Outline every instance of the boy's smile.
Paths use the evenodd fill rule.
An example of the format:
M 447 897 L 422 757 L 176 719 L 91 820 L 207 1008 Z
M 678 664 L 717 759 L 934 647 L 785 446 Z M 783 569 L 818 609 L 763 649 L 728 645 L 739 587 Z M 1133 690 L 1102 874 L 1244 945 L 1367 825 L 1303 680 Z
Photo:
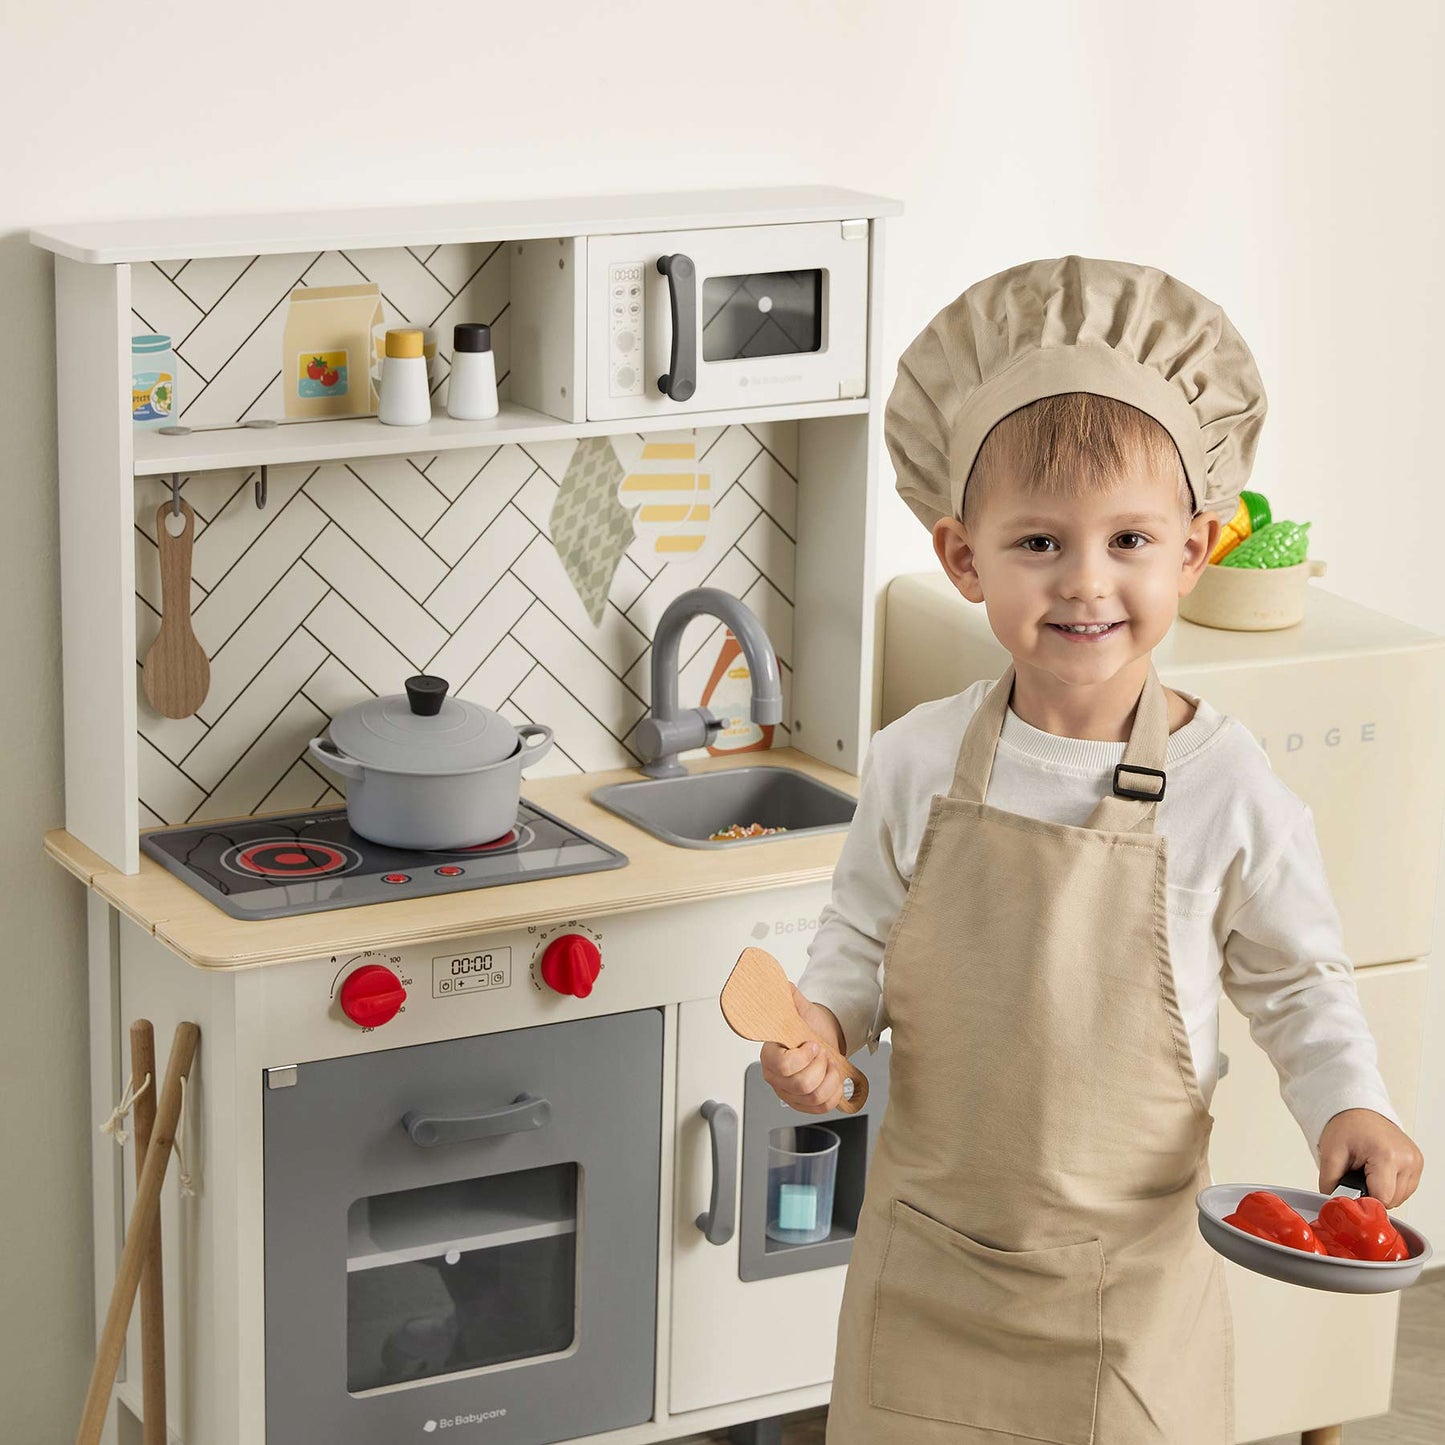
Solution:
M 1186 520 L 1178 501 L 1176 480 L 1139 466 L 1107 491 L 1070 496 L 1044 496 L 1008 479 L 991 488 L 970 533 L 958 519 L 942 519 L 934 529 L 935 550 L 955 586 L 968 600 L 985 603 L 991 628 L 1014 658 L 1016 679 L 1012 710 L 1031 725 L 1063 736 L 1125 741 L 1153 650 L 1173 625 L 1179 599 L 1193 589 L 1217 538 L 1221 523 L 1211 512 Z

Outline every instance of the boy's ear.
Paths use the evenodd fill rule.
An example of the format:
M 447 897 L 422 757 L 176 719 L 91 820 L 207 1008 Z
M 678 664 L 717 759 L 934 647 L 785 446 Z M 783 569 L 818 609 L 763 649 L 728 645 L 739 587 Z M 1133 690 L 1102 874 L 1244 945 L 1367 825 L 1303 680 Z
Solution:
M 955 588 L 969 601 L 979 603 L 985 601 L 981 581 L 975 565 L 974 551 L 967 531 L 959 519 L 948 517 L 939 520 L 934 526 L 932 533 L 935 553 Z
M 1214 512 L 1203 512 L 1192 519 L 1184 548 L 1179 589 L 1180 598 L 1189 595 L 1194 589 L 1218 542 L 1223 524 Z

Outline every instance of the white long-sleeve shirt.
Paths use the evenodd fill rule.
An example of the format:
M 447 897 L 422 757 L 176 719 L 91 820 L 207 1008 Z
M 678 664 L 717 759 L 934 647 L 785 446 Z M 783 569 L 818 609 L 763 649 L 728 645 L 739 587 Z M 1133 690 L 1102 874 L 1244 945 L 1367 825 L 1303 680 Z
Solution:
M 1361 1008 L 1309 808 L 1275 774 L 1262 747 L 1240 722 L 1183 692 L 1197 708 L 1193 719 L 1168 737 L 1165 766 L 1169 782 L 1155 822 L 1168 841 L 1168 930 L 1178 998 L 1203 1096 L 1208 1103 L 1217 1082 L 1218 1008 L 1221 989 L 1248 1019 L 1252 1038 L 1264 1049 L 1279 1075 L 1283 1100 L 1314 1150 L 1327 1120 L 1345 1108 L 1368 1107 L 1399 1123 L 1378 1070 L 1375 1044 Z M 831 1008 L 844 1030 L 845 1052 L 877 1048 L 885 941 L 906 897 L 933 795 L 948 793 L 966 725 L 992 683 L 980 680 L 959 695 L 920 705 L 874 735 L 862 771 L 858 804 L 798 986 L 807 997 Z M 985 798 L 990 807 L 1079 827 L 1111 787 L 1112 771 L 1123 755 L 1125 743 L 1067 738 L 1034 728 L 1007 710 Z M 960 966 L 988 967 L 986 959 L 970 960 L 964 949 Z

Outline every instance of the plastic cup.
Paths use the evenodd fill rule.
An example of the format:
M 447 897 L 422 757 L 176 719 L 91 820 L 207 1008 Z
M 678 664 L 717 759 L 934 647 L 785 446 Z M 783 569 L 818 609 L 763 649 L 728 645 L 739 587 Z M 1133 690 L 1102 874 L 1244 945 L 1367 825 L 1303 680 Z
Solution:
M 779 1243 L 790 1245 L 815 1243 L 827 1238 L 831 1228 L 836 1171 L 841 1140 L 836 1132 L 824 1126 L 783 1126 L 769 1132 L 766 1235 Z

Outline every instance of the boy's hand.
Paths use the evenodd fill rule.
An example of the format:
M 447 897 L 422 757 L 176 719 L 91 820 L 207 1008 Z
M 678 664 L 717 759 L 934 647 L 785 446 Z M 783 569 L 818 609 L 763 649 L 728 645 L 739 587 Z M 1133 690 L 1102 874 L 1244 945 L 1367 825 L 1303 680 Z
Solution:
M 1388 1209 L 1401 1205 L 1416 1191 L 1423 1168 L 1423 1155 L 1411 1138 L 1386 1117 L 1369 1108 L 1354 1108 L 1335 1114 L 1326 1125 L 1319 1142 L 1320 1192 L 1330 1193 L 1350 1168 L 1364 1168 L 1369 1193 Z
M 783 1103 L 800 1112 L 828 1113 L 843 1101 L 843 1077 L 825 1052 L 812 1042 L 795 1049 L 788 1049 L 775 1041 L 762 1045 L 760 1058 L 764 1078 Z M 841 1027 L 835 1015 L 827 1007 L 810 1001 L 792 984 L 793 1001 L 798 1014 L 815 1034 L 827 1040 L 841 1053 L 844 1040 Z

